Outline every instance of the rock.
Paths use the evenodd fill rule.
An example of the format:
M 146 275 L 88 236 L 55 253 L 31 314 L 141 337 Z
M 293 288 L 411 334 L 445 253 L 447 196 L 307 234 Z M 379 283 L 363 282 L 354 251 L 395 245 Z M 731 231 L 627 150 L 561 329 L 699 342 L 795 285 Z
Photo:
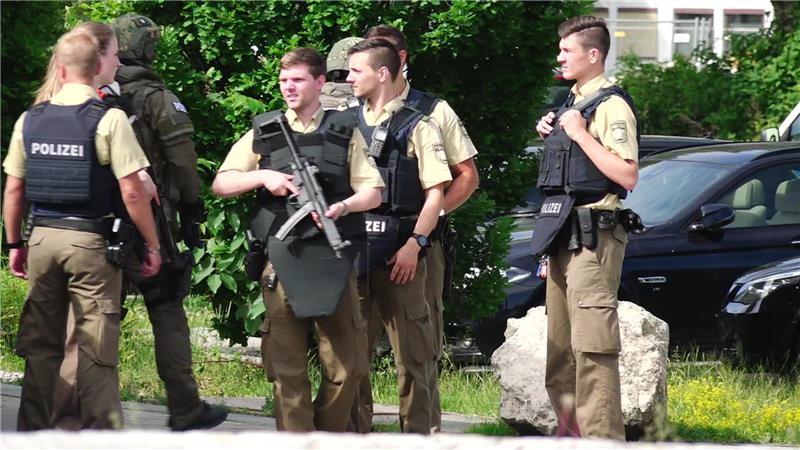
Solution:
M 545 307 L 532 308 L 522 319 L 509 319 L 505 335 L 506 341 L 492 356 L 492 364 L 501 384 L 500 416 L 513 427 L 522 433 L 551 435 L 556 432 L 557 420 L 545 388 L 546 347 L 547 331 Z M 668 328 L 667 324 L 637 305 L 629 302 L 620 302 L 618 311 L 622 344 L 620 363 L 622 406 L 625 424 L 630 434 L 638 435 L 651 427 L 661 427 L 665 418 L 667 400 Z

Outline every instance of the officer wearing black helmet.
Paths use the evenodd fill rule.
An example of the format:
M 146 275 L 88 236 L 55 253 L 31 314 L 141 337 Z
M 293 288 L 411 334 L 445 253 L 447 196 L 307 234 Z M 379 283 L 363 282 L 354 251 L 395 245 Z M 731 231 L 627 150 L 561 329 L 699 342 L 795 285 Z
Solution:
M 197 157 L 192 140 L 193 129 L 187 109 L 151 68 L 160 33 L 156 24 L 146 16 L 130 13 L 117 18 L 112 25 L 119 41 L 119 58 L 124 65 L 117 70 L 116 79 L 119 85 L 119 92 L 109 91 L 106 101 L 115 102 L 126 111 L 137 137 L 151 164 L 151 174 L 157 186 L 161 204 L 170 229 L 176 234 L 180 222 L 180 236 L 189 248 L 202 246 L 198 225 L 203 219 L 203 206 L 199 191 L 200 182 L 197 169 Z M 147 280 L 134 280 L 144 299 L 153 328 L 158 374 L 165 384 L 170 415 L 169 426 L 176 431 L 209 428 L 219 425 L 227 416 L 226 410 L 219 406 L 211 406 L 200 399 L 191 366 L 192 362 L 188 323 L 182 304 L 191 276 L 191 256 L 186 252 L 178 255 L 170 255 L 172 266 L 166 265 L 162 276 Z

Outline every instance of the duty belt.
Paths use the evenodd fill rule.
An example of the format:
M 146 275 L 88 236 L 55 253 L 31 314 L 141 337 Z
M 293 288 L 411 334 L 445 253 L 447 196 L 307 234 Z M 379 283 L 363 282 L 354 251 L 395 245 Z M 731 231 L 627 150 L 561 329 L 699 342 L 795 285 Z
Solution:
M 576 250 L 583 246 L 592 251 L 596 246 L 597 242 L 596 229 L 605 230 L 614 230 L 618 225 L 622 225 L 626 232 L 638 234 L 646 230 L 640 218 L 636 213 L 629 209 L 601 210 L 579 207 L 573 210 L 568 220 L 570 235 L 568 250 Z
M 56 218 L 34 217 L 33 222 L 34 227 L 38 226 L 94 233 L 102 236 L 108 238 L 110 233 L 111 223 L 105 220 L 99 219 L 65 218 Z

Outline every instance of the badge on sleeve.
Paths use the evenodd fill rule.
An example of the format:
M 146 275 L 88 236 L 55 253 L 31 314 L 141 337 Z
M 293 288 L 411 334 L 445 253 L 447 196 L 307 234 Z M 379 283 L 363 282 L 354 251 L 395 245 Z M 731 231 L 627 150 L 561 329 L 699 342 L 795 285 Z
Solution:
M 188 112 L 185 106 L 180 102 L 172 102 L 173 105 L 176 110 L 176 111 L 186 113 L 188 114 Z
M 437 143 L 436 145 L 435 143 L 433 150 L 434 150 L 434 154 L 438 162 L 446 164 L 448 163 L 447 156 L 443 144 L 439 143 Z
M 610 125 L 611 134 L 612 138 L 615 143 L 623 143 L 627 142 L 627 127 L 625 121 L 613 121 Z

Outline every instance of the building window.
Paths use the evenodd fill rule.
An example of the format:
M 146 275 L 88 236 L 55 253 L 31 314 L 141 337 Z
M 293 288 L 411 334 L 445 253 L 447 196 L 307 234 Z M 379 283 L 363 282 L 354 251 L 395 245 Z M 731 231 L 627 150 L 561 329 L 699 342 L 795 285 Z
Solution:
M 673 46 L 673 53 L 680 54 L 689 57 L 694 49 L 700 46 L 711 48 L 713 41 L 713 18 L 712 14 L 683 13 L 676 13 L 674 23 Z
M 634 54 L 640 57 L 642 61 L 655 62 L 658 56 L 658 26 L 656 10 L 636 10 L 632 9 L 626 10 L 621 9 L 618 13 L 618 18 L 615 22 L 614 33 L 612 37 L 612 46 L 616 45 L 618 55 Z
M 763 13 L 757 14 L 750 13 L 752 14 L 725 14 L 725 28 L 724 49 L 726 52 L 730 50 L 730 40 L 728 35 L 733 34 L 745 34 L 757 32 L 764 27 L 764 17 Z

